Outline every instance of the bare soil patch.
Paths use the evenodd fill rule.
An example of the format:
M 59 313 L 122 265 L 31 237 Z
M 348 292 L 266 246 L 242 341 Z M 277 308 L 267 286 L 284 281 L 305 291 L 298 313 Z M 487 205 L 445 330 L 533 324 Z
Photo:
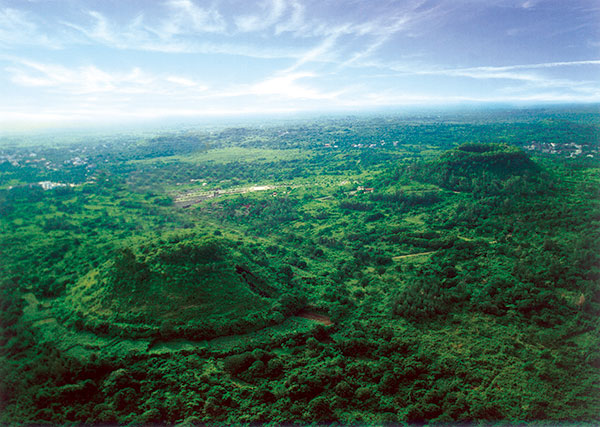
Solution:
M 298 312 L 297 316 L 303 318 L 315 321 L 324 325 L 328 326 L 333 324 L 329 317 L 323 314 L 318 313 L 311 311 L 303 311 L 299 313 Z
M 398 260 L 413 257 L 429 255 L 434 253 L 436 251 L 431 251 L 429 252 L 423 252 L 419 253 L 396 256 L 392 257 L 392 260 Z

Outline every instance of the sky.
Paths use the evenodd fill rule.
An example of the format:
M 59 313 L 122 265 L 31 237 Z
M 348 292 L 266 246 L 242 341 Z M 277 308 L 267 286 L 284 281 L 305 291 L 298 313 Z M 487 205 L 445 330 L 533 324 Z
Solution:
M 0 0 L 0 126 L 97 121 L 151 120 L 168 117 L 205 117 L 225 115 L 368 110 L 385 107 L 442 105 L 468 103 L 511 103 L 515 104 L 600 102 L 600 0 L 143 0 Z

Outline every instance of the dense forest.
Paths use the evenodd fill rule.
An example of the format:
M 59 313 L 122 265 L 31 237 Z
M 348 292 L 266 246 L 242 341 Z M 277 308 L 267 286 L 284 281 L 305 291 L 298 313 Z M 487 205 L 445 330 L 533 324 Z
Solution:
M 86 139 L 0 138 L 0 422 L 10 424 L 149 424 L 278 423 L 403 424 L 495 422 L 599 423 L 600 417 L 600 121 L 597 107 L 455 112 L 415 116 L 354 116 L 192 129 L 141 135 L 111 135 Z

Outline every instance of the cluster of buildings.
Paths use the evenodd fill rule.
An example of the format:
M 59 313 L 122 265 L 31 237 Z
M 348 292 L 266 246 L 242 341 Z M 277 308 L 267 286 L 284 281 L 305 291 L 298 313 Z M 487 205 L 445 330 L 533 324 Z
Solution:
M 586 146 L 574 143 L 559 144 L 552 142 L 543 142 L 531 141 L 529 144 L 524 146 L 525 149 L 531 151 L 535 151 L 547 154 L 563 155 L 572 158 L 584 155 L 587 157 L 595 157 L 598 153 L 598 148 L 594 148 L 590 146 Z

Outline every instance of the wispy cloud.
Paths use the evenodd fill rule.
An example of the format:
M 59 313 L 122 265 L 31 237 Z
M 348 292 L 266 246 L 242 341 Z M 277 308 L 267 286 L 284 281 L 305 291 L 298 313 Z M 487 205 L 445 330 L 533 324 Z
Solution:
M 533 8 L 537 5 L 538 1 L 532 0 L 525 0 L 520 6 L 524 9 L 529 9 Z
M 334 33 L 318 43 L 317 45 L 303 53 L 296 61 L 293 65 L 282 71 L 284 73 L 289 73 L 293 72 L 301 67 L 305 64 L 312 62 L 319 61 L 327 62 L 332 60 L 329 54 L 336 44 L 337 39 L 341 35 L 341 31 L 339 34 Z
M 0 47 L 4 48 L 13 49 L 17 48 L 23 45 L 35 45 L 45 47 L 51 49 L 57 49 L 62 47 L 62 43 L 56 39 L 51 38 L 41 30 L 37 18 L 31 14 L 14 8 L 0 8 Z
M 208 86 L 201 84 L 194 80 L 188 78 L 177 76 L 168 76 L 165 81 L 187 88 L 193 88 L 197 90 L 204 91 L 208 89 Z
M 570 61 L 529 64 L 521 64 L 502 66 L 483 66 L 459 68 L 452 68 L 432 67 L 425 64 L 408 64 L 388 63 L 377 61 L 370 61 L 360 64 L 363 66 L 389 70 L 395 72 L 398 76 L 407 75 L 417 76 L 424 75 L 451 77 L 461 77 L 482 80 L 514 80 L 549 87 L 574 87 L 591 83 L 587 81 L 568 79 L 563 79 L 540 74 L 540 71 L 573 67 L 592 66 L 600 66 L 600 60 L 586 60 L 582 61 Z
M 510 65 L 506 66 L 490 66 L 474 67 L 470 69 L 474 70 L 478 70 L 503 71 L 507 71 L 529 69 L 558 68 L 556 67 L 569 67 L 587 65 L 600 65 L 600 60 L 587 60 L 583 61 L 571 61 L 553 62 L 533 64 Z M 465 68 L 468 70 L 470 68 Z
M 169 19 L 164 21 L 161 28 L 165 35 L 176 35 L 190 33 L 198 34 L 199 33 L 224 33 L 226 29 L 226 25 L 224 19 L 216 9 L 202 8 L 198 6 L 190 0 L 170 0 L 166 3 L 171 12 Z
M 600 66 L 600 60 L 588 60 L 586 61 L 558 62 L 553 62 L 534 64 L 525 64 L 505 66 L 486 66 L 466 68 L 434 70 L 423 70 L 416 72 L 423 75 L 427 74 L 454 77 L 463 77 L 482 80 L 511 80 L 520 82 L 526 85 L 519 90 L 531 88 L 541 88 L 545 89 L 556 88 L 562 88 L 571 91 L 587 92 L 598 84 L 595 81 L 577 80 L 567 78 L 561 78 L 539 73 L 540 70 L 545 70 L 569 67 L 588 66 Z M 508 87 L 507 90 L 514 90 L 514 87 Z
M 209 87 L 187 77 L 173 75 L 163 76 L 147 73 L 136 67 L 124 72 L 118 72 L 103 70 L 93 65 L 82 66 L 71 68 L 60 65 L 43 63 L 21 59 L 13 59 L 13 64 L 5 68 L 14 84 L 26 87 L 43 89 L 51 92 L 60 93 L 67 97 L 92 94 L 123 94 L 127 95 L 136 94 L 173 94 L 183 91 L 188 94 L 190 90 L 198 92 L 206 91 Z
M 164 5 L 164 18 L 150 19 L 142 14 L 138 14 L 127 21 L 118 23 L 99 11 L 91 10 L 87 12 L 88 23 L 64 21 L 60 24 L 75 30 L 89 41 L 120 49 L 174 53 L 219 53 L 260 58 L 295 58 L 304 63 L 317 58 L 321 61 L 335 61 L 335 47 L 332 41 L 338 43 L 341 36 L 350 36 L 343 48 L 352 52 L 343 60 L 350 61 L 369 56 L 398 32 L 416 28 L 426 21 L 435 18 L 439 13 L 440 7 L 423 7 L 422 2 L 413 0 L 403 7 L 394 7 L 393 14 L 364 19 L 363 16 L 338 17 L 334 23 L 322 17 L 308 14 L 306 6 L 297 0 L 268 0 L 261 3 L 254 13 L 244 13 L 230 17 L 233 24 L 229 29 L 225 19 L 216 7 L 204 8 L 189 0 L 168 0 Z M 277 38 L 279 47 L 275 48 L 273 43 L 264 43 L 264 38 L 255 39 L 252 43 L 249 38 L 239 38 L 248 33 Z M 302 50 L 296 39 L 310 39 L 314 47 Z M 201 35 L 219 35 L 219 40 L 207 39 Z M 329 46 L 328 52 L 318 46 Z
M 285 19 L 280 20 L 275 27 L 275 34 L 278 35 L 288 32 L 294 33 L 299 31 L 305 25 L 305 21 L 306 17 L 305 8 L 302 4 L 297 1 L 293 1 L 288 6 L 290 11 L 289 16 Z
M 201 8 L 190 0 L 168 0 L 164 5 L 164 18 L 155 23 L 147 22 L 146 17 L 141 13 L 131 18 L 125 25 L 116 23 L 101 12 L 94 10 L 87 11 L 87 15 L 93 19 L 87 24 L 63 21 L 62 24 L 77 30 L 91 40 L 114 47 L 124 49 L 159 51 L 184 51 L 189 48 L 178 39 L 191 35 L 196 35 L 210 33 L 225 33 L 226 25 L 224 20 L 217 10 Z
M 260 31 L 270 27 L 278 23 L 279 22 L 287 7 L 286 3 L 282 0 L 271 0 L 262 4 L 262 9 L 261 7 L 263 13 L 259 14 L 246 15 L 240 16 L 235 18 L 235 23 L 238 30 L 244 32 L 251 32 Z
M 305 53 L 293 67 L 295 69 L 304 64 L 316 60 L 335 63 L 338 69 L 353 65 L 362 66 L 362 62 L 377 54 L 378 50 L 391 41 L 400 33 L 408 36 L 413 34 L 416 29 L 423 27 L 430 27 L 448 12 L 438 5 L 427 6 L 421 1 L 409 1 L 400 6 L 393 7 L 392 13 L 376 15 L 370 18 L 358 21 L 350 20 L 334 25 L 324 25 L 320 23 L 308 23 L 304 20 L 298 19 L 299 23 L 295 30 L 297 35 L 310 35 L 320 37 L 322 42 Z
M 112 48 L 121 49 L 159 52 L 172 53 L 180 53 L 198 51 L 203 50 L 198 46 L 193 46 L 178 37 L 189 30 L 191 23 L 198 21 L 202 22 L 202 17 L 190 15 L 185 22 L 181 9 L 173 14 L 174 20 L 166 20 L 155 27 L 149 26 L 145 21 L 143 15 L 139 15 L 124 25 L 119 25 L 100 12 L 94 10 L 86 12 L 91 21 L 87 24 L 79 23 L 63 22 L 63 24 L 79 32 L 88 43 L 104 45 Z
M 200 9 L 187 0 L 177 0 L 169 3 L 165 18 L 157 22 L 148 22 L 144 15 L 139 15 L 125 24 L 119 24 L 109 19 L 106 15 L 96 11 L 88 11 L 87 14 L 91 21 L 87 25 L 65 21 L 61 24 L 77 31 L 83 38 L 83 43 L 98 44 L 117 49 L 176 54 L 180 53 L 223 54 L 269 59 L 278 58 L 293 58 L 301 55 L 301 51 L 293 46 L 284 47 L 262 46 L 250 43 L 244 40 L 234 40 L 226 34 L 226 24 L 217 11 Z M 208 40 L 202 35 L 216 35 L 222 36 L 217 40 Z

